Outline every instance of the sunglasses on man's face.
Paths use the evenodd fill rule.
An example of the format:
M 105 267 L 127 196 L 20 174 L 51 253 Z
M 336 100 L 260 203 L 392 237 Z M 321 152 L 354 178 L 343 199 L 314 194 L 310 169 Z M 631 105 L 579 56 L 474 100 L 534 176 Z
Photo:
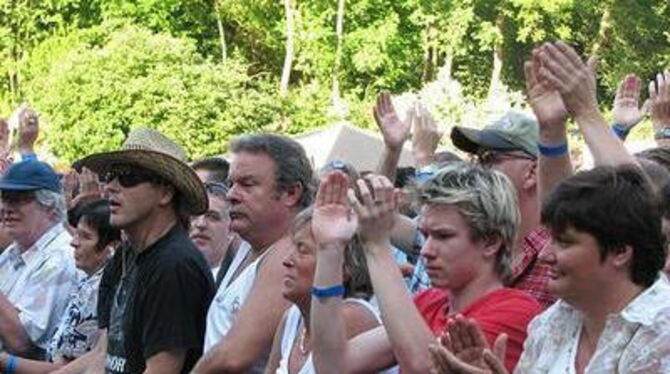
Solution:
M 136 186 L 142 183 L 155 183 L 160 184 L 164 182 L 164 179 L 159 175 L 150 171 L 138 168 L 115 168 L 104 174 L 102 179 L 103 183 L 109 184 L 115 180 L 124 188 L 128 188 Z

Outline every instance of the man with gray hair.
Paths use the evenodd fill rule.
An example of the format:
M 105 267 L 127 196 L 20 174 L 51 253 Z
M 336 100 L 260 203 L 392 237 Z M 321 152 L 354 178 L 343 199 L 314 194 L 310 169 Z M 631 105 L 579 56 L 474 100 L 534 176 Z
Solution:
M 289 303 L 283 297 L 281 291 L 284 272 L 282 262 L 292 247 L 290 229 L 294 216 L 312 203 L 314 185 L 311 166 L 302 147 L 296 142 L 286 137 L 269 134 L 242 136 L 231 144 L 233 155 L 228 177 L 230 188 L 227 197 L 230 208 L 230 229 L 240 236 L 244 243 L 237 251 L 219 287 L 208 312 L 205 339 L 204 355 L 193 371 L 198 374 L 221 373 L 263 373 L 273 340 L 274 334 Z
M 71 237 L 64 227 L 65 203 L 62 195 L 59 177 L 48 164 L 30 159 L 13 164 L 0 180 L 0 186 L 3 223 L 13 242 L 0 256 L 0 349 L 23 357 L 42 358 L 46 347 L 68 302 L 68 298 L 77 278 L 77 272 L 70 244 Z

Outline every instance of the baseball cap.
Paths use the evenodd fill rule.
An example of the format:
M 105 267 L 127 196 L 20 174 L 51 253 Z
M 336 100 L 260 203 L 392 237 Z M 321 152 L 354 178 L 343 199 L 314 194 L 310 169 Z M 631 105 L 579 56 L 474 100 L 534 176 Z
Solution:
M 56 172 L 46 163 L 34 160 L 25 160 L 11 165 L 0 180 L 0 190 L 23 191 L 31 191 L 45 189 L 55 192 L 61 192 L 61 186 L 60 179 Z
M 521 151 L 535 158 L 538 156 L 537 145 L 539 140 L 538 125 L 537 121 L 533 118 L 523 113 L 516 111 L 508 111 L 505 115 L 491 123 L 482 129 L 478 129 L 460 126 L 456 126 L 452 129 L 451 138 L 454 145 L 458 148 L 466 152 L 476 154 L 486 149 L 506 151 Z

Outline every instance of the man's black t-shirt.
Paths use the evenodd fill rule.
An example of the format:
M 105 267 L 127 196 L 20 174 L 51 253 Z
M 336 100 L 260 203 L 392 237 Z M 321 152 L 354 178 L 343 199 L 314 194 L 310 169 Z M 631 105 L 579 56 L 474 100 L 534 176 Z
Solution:
M 102 316 L 100 326 L 108 328 L 108 350 L 106 364 L 106 373 L 140 373 L 144 371 L 146 360 L 160 352 L 176 349 L 186 350 L 186 359 L 181 373 L 189 373 L 202 353 L 207 311 L 214 292 L 212 275 L 204 258 L 191 241 L 183 228 L 175 226 L 163 237 L 129 261 L 120 273 L 117 266 L 110 267 L 109 278 L 118 280 L 114 293 L 106 289 L 108 304 L 101 300 Z M 109 265 L 117 265 L 123 262 L 121 258 Z

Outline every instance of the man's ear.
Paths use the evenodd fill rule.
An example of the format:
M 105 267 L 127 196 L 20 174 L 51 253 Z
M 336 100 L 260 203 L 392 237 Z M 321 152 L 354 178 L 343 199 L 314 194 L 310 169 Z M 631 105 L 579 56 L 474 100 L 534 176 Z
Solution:
M 304 186 L 300 182 L 296 182 L 291 185 L 282 192 L 280 194 L 280 198 L 285 206 L 290 207 L 294 207 L 298 205 L 305 190 Z
M 484 257 L 488 257 L 495 258 L 499 251 L 503 250 L 502 246 L 503 242 L 500 235 L 490 235 L 483 239 L 482 240 L 484 245 L 483 249 L 483 253 Z
M 525 170 L 523 178 L 523 184 L 522 182 L 523 189 L 527 190 L 531 190 L 537 188 L 537 180 L 538 176 L 537 174 L 538 164 L 537 160 L 532 160 L 534 161 L 529 162 Z
M 172 200 L 176 198 L 176 192 L 175 188 L 171 185 L 162 185 L 159 191 L 160 195 L 161 194 L 159 202 L 160 207 L 161 206 L 166 206 L 172 204 Z

